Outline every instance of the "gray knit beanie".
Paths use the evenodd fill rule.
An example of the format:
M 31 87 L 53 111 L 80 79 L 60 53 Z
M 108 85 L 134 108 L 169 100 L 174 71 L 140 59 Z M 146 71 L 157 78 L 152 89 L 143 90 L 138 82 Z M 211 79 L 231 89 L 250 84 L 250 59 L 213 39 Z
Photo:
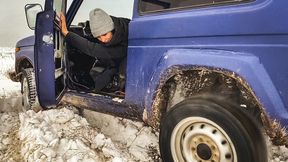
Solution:
M 114 28 L 114 24 L 111 17 L 104 11 L 101 9 L 98 8 L 91 10 L 89 16 L 90 20 L 90 27 L 92 34 L 95 38 L 99 36 L 109 32 L 113 30 Z

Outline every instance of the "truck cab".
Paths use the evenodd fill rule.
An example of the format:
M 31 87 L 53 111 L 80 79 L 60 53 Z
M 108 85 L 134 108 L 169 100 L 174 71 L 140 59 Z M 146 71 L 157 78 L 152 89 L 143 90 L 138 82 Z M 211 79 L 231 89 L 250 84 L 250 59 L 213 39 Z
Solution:
M 108 89 L 96 94 L 91 87 L 91 78 L 88 73 L 94 65 L 96 58 L 87 57 L 80 51 L 66 43 L 57 26 L 60 11 L 66 15 L 69 31 L 74 32 L 87 39 L 92 39 L 88 19 L 74 24 L 72 23 L 82 11 L 81 6 L 88 2 L 91 9 L 99 7 L 95 1 L 83 0 L 73 0 L 70 4 L 65 0 L 46 0 L 44 9 L 37 12 L 37 17 L 27 14 L 31 9 L 42 8 L 34 4 L 25 8 L 27 18 L 35 28 L 35 40 L 32 65 L 22 73 L 23 92 L 27 91 L 28 108 L 38 102 L 44 110 L 53 108 L 61 101 L 83 108 L 142 121 L 160 131 L 159 138 L 159 146 L 163 161 L 211 161 L 220 162 L 224 161 L 267 162 L 266 142 L 262 134 L 267 134 L 274 144 L 288 146 L 288 138 L 284 129 L 288 124 L 288 87 L 287 83 L 288 67 L 286 63 L 288 50 L 288 22 L 284 18 L 288 13 L 287 7 L 288 2 L 284 0 L 207 0 L 203 1 L 193 0 L 134 0 L 133 4 L 132 17 L 129 26 L 129 32 L 126 74 L 122 83 L 115 81 L 110 83 L 124 85 L 120 91 L 113 91 Z

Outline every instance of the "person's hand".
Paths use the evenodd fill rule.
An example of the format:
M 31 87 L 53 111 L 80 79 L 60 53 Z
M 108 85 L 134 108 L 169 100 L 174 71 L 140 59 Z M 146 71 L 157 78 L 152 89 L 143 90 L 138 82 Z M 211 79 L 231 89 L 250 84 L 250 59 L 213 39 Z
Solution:
M 68 32 L 66 21 L 66 19 L 63 13 L 61 11 L 60 16 L 60 26 L 61 32 L 65 37 L 67 35 L 69 31 Z

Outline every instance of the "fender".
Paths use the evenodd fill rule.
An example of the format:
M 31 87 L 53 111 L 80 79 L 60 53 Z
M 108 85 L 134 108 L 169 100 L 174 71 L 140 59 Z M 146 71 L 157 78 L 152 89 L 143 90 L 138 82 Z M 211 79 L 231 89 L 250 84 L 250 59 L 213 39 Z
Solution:
M 15 69 L 16 73 L 18 73 L 20 72 L 19 65 L 24 59 L 28 60 L 28 61 L 34 68 L 34 50 L 35 36 L 33 35 L 31 36 L 29 36 L 20 40 L 16 43 L 16 47 L 20 48 L 20 51 L 16 52 L 15 55 Z
M 21 50 L 15 54 L 15 61 L 16 59 L 15 65 L 15 69 L 18 74 L 20 72 L 19 65 L 24 59 L 28 60 L 28 61 L 34 68 L 34 47 L 32 46 L 28 46 L 24 47 L 21 47 Z
M 152 117 L 153 103 L 155 99 L 157 91 L 161 85 L 160 83 L 167 80 L 167 76 L 172 76 L 174 75 L 171 69 L 176 66 L 180 66 L 180 70 L 182 66 L 196 67 L 209 67 L 215 69 L 220 69 L 228 71 L 233 72 L 247 82 L 247 83 L 253 90 L 260 103 L 272 119 L 279 119 L 280 123 L 285 125 L 288 124 L 288 114 L 278 92 L 275 87 L 270 77 L 264 67 L 261 63 L 258 57 L 252 54 L 238 52 L 219 50 L 193 49 L 172 49 L 163 54 L 162 58 L 159 60 L 158 65 L 153 74 L 150 81 L 145 97 L 145 107 L 148 114 L 148 118 Z

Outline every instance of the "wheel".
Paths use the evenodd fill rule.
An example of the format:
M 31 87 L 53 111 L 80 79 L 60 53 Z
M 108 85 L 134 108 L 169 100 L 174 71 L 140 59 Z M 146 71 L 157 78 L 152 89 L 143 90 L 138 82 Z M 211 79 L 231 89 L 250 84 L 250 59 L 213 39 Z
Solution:
M 267 162 L 267 152 L 266 145 L 260 126 L 245 112 L 233 104 L 231 104 L 223 99 L 213 96 L 198 96 L 179 103 L 169 110 L 162 120 L 160 127 L 159 143 L 162 160 L 166 162 L 185 162 L 183 161 L 192 162 Z
M 35 111 L 36 112 L 40 111 L 42 109 L 38 101 L 36 86 L 35 81 L 35 75 L 32 68 L 22 69 L 21 85 L 22 101 L 22 107 L 24 111 L 31 110 L 31 109 Z

